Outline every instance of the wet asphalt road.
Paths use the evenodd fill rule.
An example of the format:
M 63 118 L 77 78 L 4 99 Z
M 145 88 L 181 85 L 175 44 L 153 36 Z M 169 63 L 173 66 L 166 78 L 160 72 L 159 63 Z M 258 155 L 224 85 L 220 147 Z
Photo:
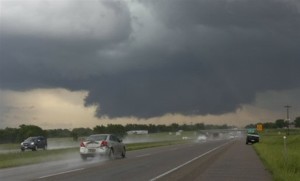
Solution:
M 221 140 L 202 143 L 191 143 L 183 145 L 177 145 L 155 148 L 141 150 L 128 152 L 126 159 L 104 160 L 97 158 L 85 162 L 80 160 L 79 156 L 71 159 L 28 166 L 0 170 L 0 181 L 11 180 L 73 180 L 86 180 L 109 181 L 120 180 L 124 181 L 128 180 L 132 181 L 155 180 L 219 180 L 234 180 L 249 181 L 258 180 L 266 181 L 271 180 L 271 176 L 264 168 L 258 157 L 255 153 L 251 145 L 245 145 L 244 139 L 240 140 Z

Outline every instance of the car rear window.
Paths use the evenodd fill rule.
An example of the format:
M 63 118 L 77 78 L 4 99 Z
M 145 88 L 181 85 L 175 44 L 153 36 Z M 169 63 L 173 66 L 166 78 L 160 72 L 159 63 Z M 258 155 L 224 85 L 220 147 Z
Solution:
M 88 137 L 87 140 L 92 141 L 97 141 L 106 140 L 107 139 L 107 135 L 92 135 Z

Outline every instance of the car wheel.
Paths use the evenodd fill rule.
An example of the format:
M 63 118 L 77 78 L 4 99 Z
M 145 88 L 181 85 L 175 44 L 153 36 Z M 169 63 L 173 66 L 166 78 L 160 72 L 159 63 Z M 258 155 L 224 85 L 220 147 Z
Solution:
M 21 149 L 22 152 L 26 151 L 24 150 L 26 149 Z
M 121 154 L 121 157 L 124 158 L 125 158 L 126 154 L 126 149 L 124 148 Z
M 109 155 L 108 156 L 110 160 L 114 159 L 114 151 L 112 147 L 109 152 Z
M 36 146 L 31 150 L 33 151 L 37 151 L 37 146 Z
M 81 155 L 81 159 L 85 161 L 87 160 L 87 157 L 85 155 Z

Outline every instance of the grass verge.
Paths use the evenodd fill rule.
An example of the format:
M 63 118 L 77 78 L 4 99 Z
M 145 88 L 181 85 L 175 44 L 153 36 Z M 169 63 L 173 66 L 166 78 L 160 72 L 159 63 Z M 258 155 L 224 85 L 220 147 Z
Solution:
M 286 150 L 284 144 L 284 140 L 283 136 L 286 134 L 282 134 L 278 131 L 270 131 L 261 134 L 261 140 L 259 144 L 254 144 L 254 148 L 263 162 L 267 168 L 272 174 L 275 181 L 299 181 L 300 175 L 300 134 L 291 134 L 287 136 L 286 140 Z
M 49 150 L 43 151 L 45 150 L 34 151 L 18 152 L 6 153 L 0 154 L 0 168 L 6 168 L 19 166 L 32 164 L 45 162 L 49 161 L 53 161 L 71 158 L 75 156 L 79 156 L 79 148 L 77 147 L 75 148 L 69 148 L 53 150 Z M 171 145 L 187 143 L 187 141 L 185 140 L 174 140 L 170 141 L 151 142 L 143 143 L 136 143 L 126 144 L 126 148 L 128 152 L 129 151 L 148 148 L 155 147 Z

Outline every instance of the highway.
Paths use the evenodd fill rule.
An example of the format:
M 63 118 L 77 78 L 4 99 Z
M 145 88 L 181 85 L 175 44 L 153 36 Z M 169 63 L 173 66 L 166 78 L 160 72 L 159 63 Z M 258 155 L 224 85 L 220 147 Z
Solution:
M 0 181 L 11 180 L 68 180 L 77 181 L 87 180 L 116 181 L 120 180 L 124 181 L 163 180 L 230 180 L 260 181 L 259 180 L 265 181 L 272 180 L 270 175 L 264 168 L 261 162 L 255 153 L 251 145 L 245 145 L 244 140 L 235 139 L 231 140 L 221 140 L 199 143 L 191 143 L 180 145 L 167 146 L 127 152 L 126 159 L 107 160 L 96 158 L 86 161 L 81 161 L 78 154 L 78 158 L 72 158 L 65 160 L 7 169 L 0 170 Z

